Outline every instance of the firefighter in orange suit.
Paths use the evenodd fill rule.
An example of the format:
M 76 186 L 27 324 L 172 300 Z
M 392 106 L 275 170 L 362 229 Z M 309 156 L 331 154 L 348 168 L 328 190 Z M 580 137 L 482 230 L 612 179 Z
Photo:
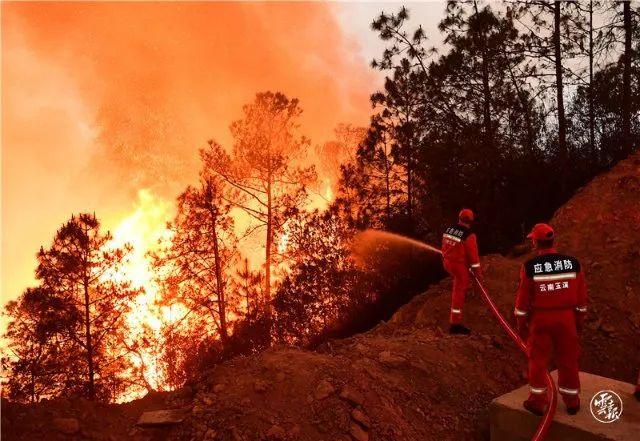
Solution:
M 460 211 L 457 224 L 447 227 L 443 233 L 442 246 L 443 263 L 446 270 L 453 278 L 453 284 L 450 317 L 450 334 L 468 334 L 472 331 L 462 324 L 462 311 L 466 294 L 470 284 L 470 278 L 469 269 L 473 270 L 477 278 L 482 278 L 476 235 L 472 232 L 471 227 L 474 220 L 474 213 L 469 209 L 464 208 Z
M 536 224 L 528 236 L 533 242 L 537 255 L 522 266 L 520 273 L 520 283 L 517 294 L 515 309 L 519 334 L 527 342 L 528 356 L 528 369 L 530 392 L 528 399 L 523 403 L 525 408 L 534 414 L 542 415 L 548 403 L 545 377 L 552 354 L 555 350 L 555 361 L 558 368 L 558 388 L 569 414 L 576 414 L 580 408 L 580 389 L 578 360 L 580 351 L 579 336 L 587 309 L 587 291 L 584 274 L 577 259 L 571 256 L 559 254 L 554 247 L 554 232 L 550 225 L 544 224 Z

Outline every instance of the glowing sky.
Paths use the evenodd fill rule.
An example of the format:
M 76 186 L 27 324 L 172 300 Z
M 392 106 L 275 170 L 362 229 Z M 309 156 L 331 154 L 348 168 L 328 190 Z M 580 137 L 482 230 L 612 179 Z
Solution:
M 140 191 L 164 206 L 195 178 L 198 168 L 197 150 L 210 137 L 229 145 L 228 125 L 257 91 L 276 90 L 300 99 L 304 114 L 301 130 L 317 144 L 330 138 L 334 127 L 343 121 L 365 126 L 370 115 L 369 94 L 381 85 L 381 76 L 367 67 L 372 57 L 380 53 L 383 45 L 369 29 L 370 21 L 382 10 L 398 10 L 396 3 L 159 3 L 2 3 L 2 296 L 5 301 L 14 298 L 33 281 L 35 254 L 41 245 L 48 246 L 57 228 L 74 212 L 95 212 L 108 228 L 114 229 L 141 206 Z M 439 2 L 408 5 L 430 34 L 434 34 L 444 6 Z

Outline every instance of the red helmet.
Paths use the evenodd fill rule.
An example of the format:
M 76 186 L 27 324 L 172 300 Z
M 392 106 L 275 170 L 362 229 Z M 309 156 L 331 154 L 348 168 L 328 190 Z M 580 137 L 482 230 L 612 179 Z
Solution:
M 539 223 L 534 226 L 529 234 L 528 234 L 527 238 L 530 238 L 538 240 L 550 240 L 554 238 L 554 232 L 553 228 L 549 225 L 545 223 Z
M 474 219 L 474 214 L 472 210 L 467 208 L 463 208 L 459 213 L 458 217 L 460 221 L 467 222 L 472 222 Z

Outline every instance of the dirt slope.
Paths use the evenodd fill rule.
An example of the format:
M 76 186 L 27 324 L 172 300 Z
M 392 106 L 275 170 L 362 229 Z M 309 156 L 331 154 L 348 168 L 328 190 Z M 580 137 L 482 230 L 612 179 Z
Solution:
M 475 330 L 471 337 L 446 335 L 450 281 L 444 280 L 400 309 L 391 320 L 364 334 L 326 344 L 314 352 L 276 347 L 257 356 L 235 359 L 204 373 L 201 382 L 174 393 L 160 394 L 120 406 L 105 406 L 65 401 L 50 402 L 33 406 L 3 405 L 2 434 L 7 439 L 100 439 L 259 440 L 266 439 L 332 440 L 488 440 L 488 404 L 493 398 L 526 382 L 521 374 L 525 360 L 507 340 L 477 295 L 470 294 L 465 311 L 466 322 Z M 640 156 L 634 157 L 594 180 L 558 211 L 551 222 L 558 231 L 560 250 L 577 255 L 585 266 L 590 287 L 591 303 L 584 337 L 583 369 L 631 382 L 640 364 L 638 345 L 640 317 L 640 232 Z M 494 255 L 482 258 L 488 287 L 502 311 L 511 316 L 519 266 L 526 257 L 510 258 Z M 189 416 L 181 425 L 158 429 L 136 429 L 132 425 L 143 409 L 184 408 Z M 80 429 L 68 437 L 55 430 L 54 417 L 69 416 L 79 419 Z

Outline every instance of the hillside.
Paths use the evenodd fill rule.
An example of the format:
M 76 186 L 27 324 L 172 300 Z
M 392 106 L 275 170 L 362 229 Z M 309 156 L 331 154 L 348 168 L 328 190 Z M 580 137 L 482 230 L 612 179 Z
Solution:
M 477 295 L 470 295 L 465 312 L 467 324 L 475 331 L 470 337 L 446 335 L 451 280 L 445 279 L 401 308 L 390 320 L 363 334 L 324 344 L 315 352 L 286 348 L 273 348 L 257 356 L 237 358 L 203 373 L 201 381 L 174 393 L 156 394 L 126 405 L 97 405 L 81 401 L 58 400 L 27 407 L 3 403 L 2 434 L 7 440 L 30 439 L 60 439 L 297 440 L 480 440 L 488 438 L 488 403 L 495 397 L 523 384 L 524 359 L 506 338 Z M 557 230 L 559 250 L 576 255 L 584 264 L 590 291 L 590 307 L 583 339 L 582 370 L 630 382 L 634 381 L 640 361 L 637 339 L 640 333 L 640 235 L 636 230 L 640 222 L 640 155 L 634 156 L 589 183 L 555 214 L 551 222 Z M 492 254 L 482 258 L 488 287 L 503 312 L 511 318 L 519 265 L 528 255 L 511 258 Z M 181 408 L 187 416 L 182 424 L 158 429 L 134 428 L 135 422 L 144 409 Z M 66 419 L 67 426 L 57 417 L 77 418 L 79 428 Z

